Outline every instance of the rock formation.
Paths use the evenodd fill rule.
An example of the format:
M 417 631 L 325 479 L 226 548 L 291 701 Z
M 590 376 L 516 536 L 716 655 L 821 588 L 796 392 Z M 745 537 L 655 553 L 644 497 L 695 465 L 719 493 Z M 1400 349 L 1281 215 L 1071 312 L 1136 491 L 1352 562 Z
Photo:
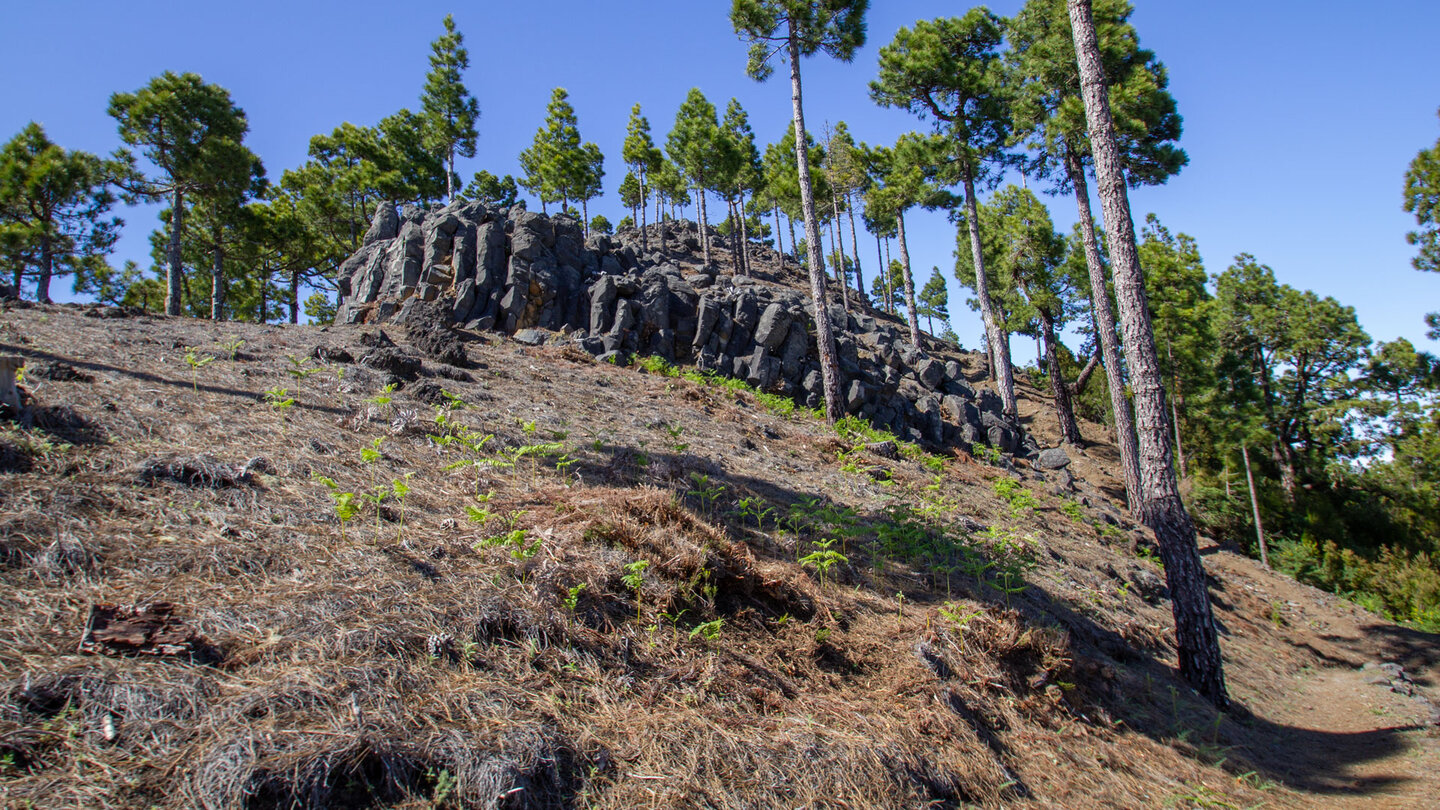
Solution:
M 548 217 L 519 208 L 493 210 L 477 202 L 457 201 L 445 207 L 380 205 L 358 251 L 341 265 L 338 323 L 406 322 L 427 302 L 443 303 L 460 329 L 500 331 L 530 344 L 567 339 L 598 358 L 622 363 L 632 354 L 653 355 L 739 379 L 815 408 L 823 398 L 813 333 L 815 313 L 807 292 L 765 279 L 716 273 L 691 255 L 700 249 L 694 224 L 667 222 L 669 251 L 641 253 L 638 230 L 583 238 L 580 222 L 563 215 Z M 1002 416 L 999 397 L 989 391 L 977 391 L 963 373 L 959 350 L 936 342 L 914 347 L 905 337 L 904 323 L 876 311 L 848 312 L 837 301 L 826 308 L 837 335 L 846 409 L 903 438 L 933 446 L 989 445 L 1002 453 L 1037 457 L 1039 449 L 1014 421 Z M 650 246 L 661 244 L 657 234 L 647 240 Z

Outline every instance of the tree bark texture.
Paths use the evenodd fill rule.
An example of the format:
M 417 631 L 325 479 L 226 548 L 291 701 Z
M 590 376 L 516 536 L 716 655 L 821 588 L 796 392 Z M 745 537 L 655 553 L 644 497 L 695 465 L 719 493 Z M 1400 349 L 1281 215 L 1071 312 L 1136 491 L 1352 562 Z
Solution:
M 49 288 L 53 276 L 54 266 L 54 256 L 53 241 L 50 235 L 44 235 L 41 239 L 41 259 L 37 284 L 37 301 L 41 303 L 50 303 Z M 16 276 L 15 295 L 19 297 L 22 261 L 16 263 Z
M 643 167 L 639 171 L 640 198 L 639 207 L 639 220 L 642 254 L 648 252 L 648 242 L 646 232 L 646 214 L 647 204 L 646 173 Z
M 1179 494 L 1168 438 L 1165 397 L 1128 201 L 1125 175 L 1118 149 L 1090 0 L 1067 0 L 1107 237 L 1135 399 L 1140 454 L 1142 519 L 1156 534 L 1171 594 L 1180 673 L 1199 693 L 1221 709 L 1228 704 L 1219 642 L 1194 527 Z
M 167 276 L 166 315 L 177 316 L 181 314 L 181 307 L 183 272 L 183 260 L 181 246 L 181 237 L 183 225 L 183 191 L 177 186 L 173 192 L 171 219 L 171 231 L 168 249 L 169 266 Z
M 700 215 L 699 238 L 702 249 L 702 258 L 703 266 L 707 268 L 711 267 L 710 248 L 710 242 L 708 236 L 708 223 L 706 203 L 706 195 L 703 187 L 704 177 L 698 179 L 702 186 L 698 190 L 698 206 Z
M 786 255 L 783 249 L 783 236 L 781 225 L 780 211 L 777 204 L 772 210 L 775 227 L 776 251 L 779 257 L 780 272 L 784 274 Z
M 1268 568 L 1268 551 L 1261 518 L 1247 447 L 1242 444 L 1242 458 L 1244 463 L 1257 539 L 1263 565 Z M 1228 476 L 1227 478 L 1227 496 L 1228 494 Z
M 219 233 L 217 228 L 212 256 L 212 285 L 210 318 L 214 321 L 224 320 L 225 295 L 224 284 L 224 252 Z
M 1098 247 L 1083 164 L 1073 149 L 1066 148 L 1067 171 L 1075 193 L 1088 272 L 1091 284 L 1091 302 L 1107 379 L 1128 505 L 1132 513 L 1138 516 L 1140 507 L 1140 475 L 1137 442 L 1130 404 L 1125 395 L 1124 375 L 1120 358 L 1120 344 L 1115 325 L 1116 320 L 1109 296 L 1105 269 Z
M 1045 362 L 1062 439 L 1066 443 L 1077 446 L 1081 445 L 1083 441 L 1075 417 L 1069 389 L 1064 381 L 1056 348 L 1057 339 L 1053 319 L 1048 311 L 1042 308 L 1037 308 L 1042 330 L 1042 342 Z
M 980 306 L 987 339 L 987 344 L 992 362 L 991 366 L 1001 399 L 1003 412 L 1013 417 L 1019 414 L 1014 391 L 1013 372 L 1009 361 L 1008 338 L 1002 334 L 993 301 L 990 297 L 978 221 L 978 209 L 973 172 L 967 167 L 964 174 L 964 183 L 967 227 L 970 239 L 973 265 L 976 277 L 975 289 Z
M 788 41 L 791 75 L 792 105 L 794 122 L 797 166 L 808 252 L 809 274 L 815 314 L 817 353 L 820 363 L 827 420 L 832 423 L 839 419 L 842 413 L 842 405 L 837 352 L 826 301 L 826 278 L 806 145 L 806 133 L 803 112 L 799 43 L 793 19 L 789 23 Z
M 291 273 L 289 292 L 289 319 L 291 324 L 298 324 L 298 318 L 300 307 L 298 296 L 300 285 L 300 272 L 294 269 Z
M 912 344 L 917 348 L 922 347 L 918 322 L 918 312 L 908 252 L 904 215 L 903 210 L 897 212 L 897 234 L 909 325 L 910 336 Z
M 841 293 L 842 305 L 846 311 L 850 311 L 849 295 L 847 274 L 845 268 L 845 256 L 842 235 L 839 228 L 839 221 L 838 198 L 832 193 L 832 220 L 830 230 L 833 257 L 836 261 L 835 268 L 835 277 Z
M 852 243 L 852 250 L 855 268 L 856 289 L 858 293 L 858 301 L 863 305 L 869 305 L 868 295 L 865 289 L 858 245 L 854 214 L 854 209 L 848 188 L 845 197 L 846 202 Z
M 748 232 L 748 224 L 746 220 L 745 200 L 742 194 L 738 202 L 740 228 L 739 232 L 739 251 L 741 271 L 746 276 L 750 276 L 750 260 L 748 248 L 749 241 Z
M 1072 397 L 1081 395 L 1087 386 L 1089 381 L 1093 375 L 1094 371 L 1099 364 L 1099 352 L 1095 352 L 1091 356 L 1075 381 L 1069 387 Z

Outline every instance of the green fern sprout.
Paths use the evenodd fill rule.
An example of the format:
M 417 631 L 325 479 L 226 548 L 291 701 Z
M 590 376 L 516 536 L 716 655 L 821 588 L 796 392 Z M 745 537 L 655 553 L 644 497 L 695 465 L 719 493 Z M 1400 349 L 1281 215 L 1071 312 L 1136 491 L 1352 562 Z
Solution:
M 623 569 L 626 573 L 622 577 L 622 583 L 635 594 L 637 609 L 637 622 L 641 617 L 641 610 L 642 606 L 641 595 L 645 579 L 645 574 L 650 565 L 650 561 L 642 559 L 625 565 Z
M 194 392 L 198 394 L 198 370 L 212 362 L 217 358 L 208 355 L 201 357 L 197 348 L 192 346 L 187 346 L 184 358 L 192 373 L 192 387 Z
M 708 641 L 712 641 L 717 640 L 720 636 L 724 621 L 723 617 L 697 625 L 691 630 L 689 638 L 693 639 L 701 637 Z
M 836 564 L 843 563 L 848 563 L 848 558 L 840 552 L 831 548 L 836 541 L 833 537 L 813 543 L 814 549 L 810 554 L 806 555 L 798 560 L 803 567 L 810 567 L 816 570 L 819 577 L 822 591 L 825 587 L 829 573 Z

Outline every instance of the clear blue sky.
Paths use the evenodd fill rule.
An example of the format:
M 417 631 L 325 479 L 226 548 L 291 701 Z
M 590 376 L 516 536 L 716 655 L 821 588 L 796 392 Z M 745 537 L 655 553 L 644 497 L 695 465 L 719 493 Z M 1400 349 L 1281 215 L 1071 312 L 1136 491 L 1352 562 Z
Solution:
M 7 2 L 0 19 L 0 138 L 7 139 L 33 118 L 65 147 L 107 153 L 119 145 L 114 123 L 104 112 L 111 92 L 136 90 L 162 70 L 192 71 L 229 89 L 251 122 L 250 146 L 263 158 L 272 181 L 304 160 L 308 139 L 345 121 L 368 125 L 403 106 L 415 107 L 443 14 L 453 12 L 472 55 L 467 83 L 481 105 L 479 154 L 458 169 L 518 173 L 516 158 L 540 124 L 551 87 L 567 87 L 584 135 L 607 153 L 607 199 L 591 207 L 617 221 L 623 213 L 613 192 L 624 172 L 619 153 L 629 107 L 640 102 L 661 140 L 688 88 L 698 85 L 720 109 L 732 95 L 746 107 L 762 142 L 780 137 L 789 118 L 789 93 L 781 77 L 759 86 L 744 75 L 745 48 L 732 34 L 725 0 L 606 2 L 559 0 L 544 3 L 328 2 Z M 1422 314 L 1440 309 L 1440 275 L 1414 272 L 1404 235 L 1414 221 L 1400 209 L 1403 172 L 1416 152 L 1439 138 L 1440 4 L 1430 0 L 1392 0 L 1364 5 L 1336 0 L 1138 0 L 1133 19 L 1142 41 L 1165 61 L 1184 122 L 1190 165 L 1167 185 L 1131 194 L 1137 220 L 1154 211 L 1169 228 L 1195 236 L 1211 273 L 1222 271 L 1243 250 L 1272 266 L 1281 280 L 1354 305 L 1365 328 L 1377 339 L 1405 335 L 1424 347 Z M 877 0 L 869 16 L 869 43 L 850 65 L 817 58 L 805 64 L 807 121 L 815 128 L 844 119 L 859 139 L 880 144 L 920 124 L 901 111 L 876 109 L 866 92 L 879 48 L 915 19 L 963 13 L 966 4 L 914 0 Z M 955 235 L 942 215 L 919 214 L 911 225 L 911 255 L 922 283 L 933 264 L 950 276 Z M 154 209 L 132 209 L 114 262 L 133 258 L 148 266 L 147 233 L 155 227 Z M 952 281 L 951 307 L 962 342 L 974 345 L 982 328 Z M 1058 228 L 1068 231 L 1075 218 L 1072 198 L 1047 198 Z M 997 13 L 1013 14 L 1020 0 L 993 3 Z M 1029 362 L 1030 350 L 1017 342 L 1017 362 Z M 865 267 L 875 271 L 872 243 Z

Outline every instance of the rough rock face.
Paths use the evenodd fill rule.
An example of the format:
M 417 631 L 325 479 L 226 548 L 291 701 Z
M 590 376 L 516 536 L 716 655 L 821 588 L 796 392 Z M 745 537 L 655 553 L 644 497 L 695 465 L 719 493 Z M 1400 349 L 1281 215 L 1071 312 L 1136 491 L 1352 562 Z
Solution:
M 669 223 L 671 253 L 659 253 L 655 236 L 648 238 L 652 251 L 641 255 L 637 231 L 585 239 L 579 222 L 566 216 L 548 217 L 519 208 L 493 210 L 477 202 L 458 201 L 446 207 L 379 206 L 360 249 L 340 266 L 338 323 L 423 322 L 431 330 L 434 310 L 447 311 L 453 323 L 466 329 L 500 331 L 536 345 L 555 332 L 595 356 L 654 355 L 739 379 L 814 407 L 823 397 L 814 337 L 815 311 L 806 291 L 746 277 L 719 275 L 690 259 L 699 246 L 692 223 Z M 903 324 L 880 313 L 852 312 L 831 303 L 826 313 L 836 331 L 845 408 L 904 438 L 938 446 L 990 445 L 1003 452 L 1037 456 L 1040 450 L 1013 421 L 1002 415 L 998 396 L 969 386 L 955 351 L 909 344 Z

